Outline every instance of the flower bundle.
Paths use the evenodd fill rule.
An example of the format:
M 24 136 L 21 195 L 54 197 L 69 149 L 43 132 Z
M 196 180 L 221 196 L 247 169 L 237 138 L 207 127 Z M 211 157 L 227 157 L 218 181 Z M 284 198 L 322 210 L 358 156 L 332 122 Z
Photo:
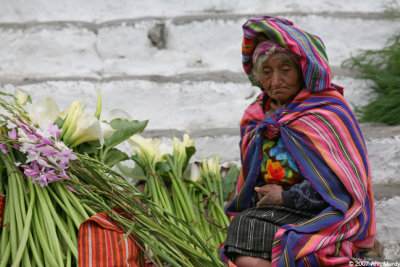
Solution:
M 220 170 L 218 159 L 215 162 L 212 158 L 209 161 L 203 160 L 199 167 L 193 162 L 190 168 L 187 167 L 191 157 L 195 152 L 194 142 L 185 133 L 182 142 L 175 138 L 172 148 L 167 149 L 156 139 L 146 139 L 139 136 L 133 136 L 129 141 L 136 150 L 136 154 L 132 158 L 142 170 L 147 178 L 145 189 L 146 195 L 162 210 L 168 210 L 169 213 L 175 214 L 179 220 L 175 224 L 183 230 L 188 230 L 180 225 L 179 221 L 182 221 L 192 226 L 201 239 L 207 246 L 217 256 L 218 247 L 225 240 L 226 234 L 226 228 L 229 224 L 229 221 L 223 210 L 224 204 L 222 185 Z M 190 173 L 186 170 L 191 169 Z
M 224 230 L 228 222 L 222 211 L 222 197 L 218 164 L 211 166 L 204 162 L 201 171 L 202 176 L 207 177 L 208 181 L 192 181 L 185 171 L 191 156 L 195 151 L 193 142 L 185 136 L 182 143 L 176 139 L 171 153 L 167 154 L 142 147 L 132 158 L 143 170 L 146 181 L 145 192 L 139 190 L 111 167 L 129 157 L 114 147 L 144 129 L 147 123 L 122 119 L 113 119 L 107 124 L 112 127 L 111 135 L 97 134 L 99 140 L 76 134 L 81 130 L 75 114 L 83 115 L 81 111 L 68 111 L 71 115 L 53 117 L 49 122 L 36 123 L 23 104 L 27 101 L 1 92 L 0 105 L 2 109 L 0 116 L 1 133 L 0 138 L 0 195 L 7 194 L 3 228 L 0 231 L 0 266 L 17 265 L 36 266 L 69 266 L 77 264 L 77 231 L 84 220 L 98 212 L 106 212 L 126 233 L 126 237 L 133 236 L 154 266 L 223 266 L 216 254 L 218 244 L 224 240 Z M 75 148 L 73 153 L 64 141 Z M 161 145 L 155 145 L 153 149 L 160 149 Z M 99 118 L 99 107 L 95 113 Z M 80 144 L 77 140 L 84 140 Z
M 69 178 L 66 172 L 71 160 L 76 160 L 76 156 L 59 139 L 60 131 L 57 126 L 51 125 L 45 130 L 41 129 L 31 121 L 29 115 L 15 97 L 1 93 L 0 104 L 1 109 L 0 117 L 2 122 L 0 126 L 1 131 L 0 142 L 2 151 L 0 155 L 1 169 L 0 194 L 7 194 L 5 206 L 3 226 L 0 232 L 0 266 L 8 266 L 11 262 L 12 266 L 48 266 L 70 266 L 78 261 L 77 243 L 77 232 L 81 223 L 91 215 L 96 214 L 93 210 L 83 203 L 60 181 Z

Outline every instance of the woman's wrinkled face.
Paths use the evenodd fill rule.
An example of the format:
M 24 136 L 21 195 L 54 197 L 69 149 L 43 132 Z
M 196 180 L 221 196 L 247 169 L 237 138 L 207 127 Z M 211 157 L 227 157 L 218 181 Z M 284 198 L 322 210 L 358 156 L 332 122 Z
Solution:
M 269 96 L 279 104 L 277 105 L 286 105 L 290 103 L 298 93 L 301 88 L 301 79 L 300 72 L 296 64 L 283 54 L 279 53 L 270 56 L 268 60 L 261 65 L 261 69 L 259 71 L 259 80 L 262 86 Z

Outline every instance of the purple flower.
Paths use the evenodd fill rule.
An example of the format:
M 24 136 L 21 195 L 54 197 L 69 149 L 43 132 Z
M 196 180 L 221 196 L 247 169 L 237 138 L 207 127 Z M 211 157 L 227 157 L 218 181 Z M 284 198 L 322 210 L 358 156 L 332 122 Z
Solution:
M 17 133 L 15 128 L 12 129 L 12 130 L 8 132 L 8 135 L 11 139 L 18 140 L 18 138 Z
M 51 124 L 50 124 L 48 128 L 48 130 L 49 134 L 53 136 L 58 141 L 59 141 L 59 137 L 62 131 L 62 129 L 59 129 L 57 125 Z
M 38 182 L 38 183 L 41 187 L 49 185 L 48 184 L 47 179 L 47 175 L 43 174 L 41 175 L 34 179 L 34 180 Z
M 3 151 L 1 152 L 5 154 L 9 152 L 7 149 L 6 144 L 7 143 L 0 143 L 0 150 Z
M 37 177 L 40 173 L 40 171 L 35 170 L 31 169 L 27 166 L 24 165 L 23 167 L 27 167 L 29 168 L 25 169 L 24 174 L 31 178 L 33 178 Z
M 13 129 L 8 133 L 9 137 L 15 140 L 18 140 L 20 146 L 18 149 L 26 155 L 26 165 L 21 166 L 24 170 L 25 175 L 35 181 L 41 186 L 47 186 L 49 183 L 65 179 L 70 179 L 65 170 L 69 168 L 69 164 L 70 160 L 75 160 L 77 157 L 72 150 L 65 146 L 65 144 L 59 141 L 59 136 L 62 130 L 61 130 L 55 125 L 50 125 L 46 131 L 42 131 L 21 121 L 20 122 L 17 129 Z M 6 149 L 5 144 L 1 144 L 0 149 Z
M 45 156 L 51 156 L 56 155 L 59 153 L 56 151 L 48 148 L 44 148 L 42 151 L 42 154 Z

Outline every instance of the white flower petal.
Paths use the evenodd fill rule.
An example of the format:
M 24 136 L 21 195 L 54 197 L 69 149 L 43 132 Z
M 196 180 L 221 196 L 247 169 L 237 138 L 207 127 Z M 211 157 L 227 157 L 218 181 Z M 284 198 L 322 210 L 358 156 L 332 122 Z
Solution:
M 57 104 L 56 103 L 52 98 L 48 97 L 45 98 L 33 104 L 31 109 L 33 121 L 37 122 L 37 123 L 41 129 L 47 129 L 49 125 L 50 124 L 51 124 L 56 120 L 59 113 L 59 109 Z

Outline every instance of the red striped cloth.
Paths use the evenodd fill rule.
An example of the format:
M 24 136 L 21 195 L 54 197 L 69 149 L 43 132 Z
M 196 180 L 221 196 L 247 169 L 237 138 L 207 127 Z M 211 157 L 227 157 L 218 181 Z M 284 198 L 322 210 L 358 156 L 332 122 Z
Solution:
M 146 264 L 140 264 L 140 262 L 144 262 L 144 260 L 141 256 L 140 250 L 133 240 L 131 236 L 121 241 L 125 233 L 111 221 L 108 215 L 104 213 L 99 213 L 82 223 L 79 230 L 78 239 L 78 247 L 79 255 L 78 259 L 80 267 L 109 267 L 114 266 L 123 267 L 125 266 L 134 267 L 149 266 Z
M 3 219 L 5 207 L 5 202 L 6 196 L 4 195 L 0 195 L 0 228 L 2 228 Z

